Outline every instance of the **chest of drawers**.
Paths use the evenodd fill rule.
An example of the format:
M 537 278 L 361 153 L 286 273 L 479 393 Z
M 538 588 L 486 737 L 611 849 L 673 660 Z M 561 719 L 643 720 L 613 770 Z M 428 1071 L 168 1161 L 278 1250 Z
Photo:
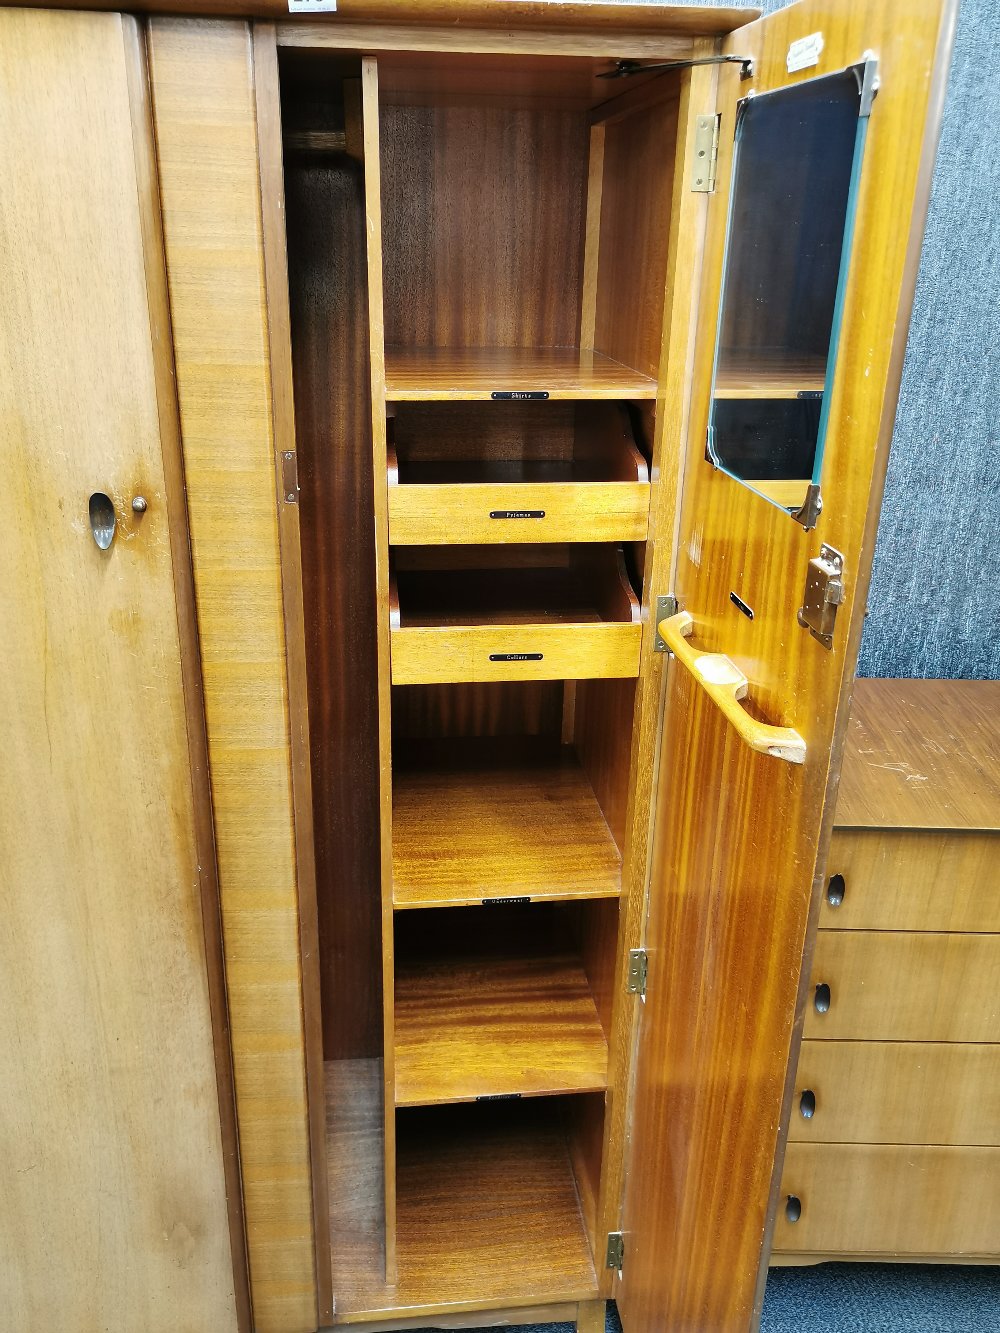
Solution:
M 992 1261 L 1000 1250 L 1000 683 L 866 680 L 857 683 L 815 952 L 782 1181 L 783 1201 L 775 1227 L 774 1263 L 850 1257 Z

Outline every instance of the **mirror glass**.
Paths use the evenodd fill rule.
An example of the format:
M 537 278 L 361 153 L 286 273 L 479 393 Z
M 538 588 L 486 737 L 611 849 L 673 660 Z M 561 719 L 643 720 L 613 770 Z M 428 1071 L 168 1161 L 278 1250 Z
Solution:
M 831 75 L 812 79 L 786 89 L 745 98 L 739 104 L 708 438 L 708 460 L 811 528 L 815 525 L 830 386 L 836 361 L 840 313 L 851 244 L 855 201 L 875 76 L 874 59 Z

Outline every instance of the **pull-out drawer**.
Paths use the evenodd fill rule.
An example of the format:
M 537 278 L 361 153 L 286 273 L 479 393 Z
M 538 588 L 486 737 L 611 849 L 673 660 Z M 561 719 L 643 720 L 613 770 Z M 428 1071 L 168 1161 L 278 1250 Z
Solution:
M 404 569 L 399 555 L 390 591 L 391 677 L 394 684 L 637 677 L 642 633 L 638 602 L 628 580 L 622 551 L 615 547 L 571 547 L 565 558 L 559 548 L 541 547 L 550 563 L 544 565 L 516 563 L 501 567 L 483 565 L 476 548 L 449 548 L 447 568 L 429 568 L 421 559 Z M 532 548 L 508 548 L 512 553 Z
M 773 1243 L 775 1252 L 837 1256 L 1000 1257 L 1000 1148 L 788 1143 Z
M 882 1041 L 996 1042 L 1000 1036 L 1000 935 L 819 930 L 817 936 L 804 1029 L 805 1038 Z
M 485 544 L 624 541 L 642 541 L 647 535 L 649 492 L 648 466 L 635 441 L 631 417 L 623 404 L 614 402 L 546 403 L 397 403 L 389 419 L 388 476 L 389 541 L 392 546 L 467 543 Z
M 1000 1045 L 951 1043 L 806 1040 L 801 1045 L 789 1130 L 789 1141 L 836 1143 L 893 1143 L 1000 1146 Z
M 1000 832 L 836 829 L 833 835 L 820 921 L 822 929 L 1000 932 Z

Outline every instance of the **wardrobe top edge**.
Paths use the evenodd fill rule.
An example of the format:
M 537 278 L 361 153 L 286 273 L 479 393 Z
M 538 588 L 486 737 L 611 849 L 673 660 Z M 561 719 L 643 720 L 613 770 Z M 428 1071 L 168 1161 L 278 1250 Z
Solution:
M 287 0 L 133 0 L 127 5 L 111 0 L 36 0 L 35 8 L 123 11 L 149 15 L 268 20 L 318 28 L 354 25 L 399 27 L 433 25 L 452 29 L 451 49 L 461 50 L 463 32 L 473 37 L 476 29 L 502 29 L 507 32 L 598 38 L 603 35 L 618 41 L 631 33 L 653 36 L 721 37 L 761 17 L 757 8 L 716 7 L 698 4 L 583 3 L 579 0 L 507 0 L 500 6 L 496 0 L 338 0 L 336 11 L 311 14 L 297 12 Z M 372 48 L 378 49 L 377 33 L 373 32 Z

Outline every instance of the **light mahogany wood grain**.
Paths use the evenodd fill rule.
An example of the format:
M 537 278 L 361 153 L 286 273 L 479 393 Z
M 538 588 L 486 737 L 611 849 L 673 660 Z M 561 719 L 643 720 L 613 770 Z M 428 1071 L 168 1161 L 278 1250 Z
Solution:
M 547 392 L 550 399 L 642 399 L 656 397 L 656 380 L 599 353 L 556 348 L 522 349 L 457 348 L 437 347 L 424 349 L 392 346 L 386 348 L 386 396 L 390 401 L 489 400 L 493 392 Z
M 335 1256 L 335 1284 L 338 1294 L 337 1323 L 377 1324 L 381 1319 L 426 1317 L 425 1324 L 446 1313 L 595 1299 L 595 1271 L 580 1213 L 565 1136 L 553 1098 L 498 1105 L 417 1108 L 399 1111 L 397 1210 L 398 1281 L 394 1288 L 384 1284 L 377 1247 L 349 1269 Z M 361 1171 L 372 1168 L 373 1160 L 352 1156 L 351 1125 L 357 1149 L 367 1140 L 356 1132 L 362 1123 L 377 1124 L 378 1077 L 368 1080 L 369 1104 L 329 1100 L 339 1086 L 347 1098 L 358 1098 L 358 1080 L 333 1080 L 327 1069 L 331 1161 L 353 1176 L 353 1188 L 362 1193 Z
M 649 376 L 654 385 L 660 366 L 664 288 L 666 282 L 675 155 L 670 151 L 677 137 L 678 103 L 673 95 L 596 128 L 603 136 L 601 211 L 595 305 L 594 346 L 598 351 Z M 676 84 L 664 83 L 664 88 L 675 93 Z
M 465 950 L 426 951 L 396 960 L 395 988 L 395 1094 L 397 1107 L 473 1101 L 488 1096 L 534 1095 L 603 1090 L 607 1082 L 607 1045 L 582 962 L 574 955 L 537 948 L 529 938 L 516 947 L 490 947 L 488 909 L 468 921 L 486 934 L 475 932 Z
M 459 540 L 485 544 L 510 542 L 621 541 L 644 540 L 647 530 L 648 482 L 520 483 L 411 485 L 390 487 L 389 502 L 390 541 L 395 545 L 447 544 Z M 513 514 L 510 518 L 492 517 L 498 511 Z M 539 516 L 522 517 L 528 511 Z
M 250 31 L 244 24 L 157 19 L 150 24 L 151 76 L 203 668 L 254 1317 L 257 1328 L 292 1333 L 316 1326 L 316 1284 L 287 689 L 255 99 Z
M 1000 1035 L 1000 935 L 921 932 L 820 931 L 817 935 L 804 1026 L 805 1037 L 841 1039 L 992 1042 Z M 815 985 L 829 985 L 831 996 L 828 1012 L 817 1013 L 813 1001 Z
M 995 830 L 1000 828 L 1000 681 L 866 680 L 857 683 L 852 704 L 848 748 L 846 752 L 836 816 L 837 826 Z
M 650 29 L 621 33 L 555 29 L 548 31 L 477 25 L 466 27 L 461 36 L 462 50 L 477 55 L 525 56 L 538 58 L 561 57 L 599 57 L 605 67 L 611 58 L 683 59 L 691 53 L 692 39 L 688 34 Z M 455 50 L 456 28 L 439 22 L 366 24 L 339 21 L 336 25 L 292 20 L 277 25 L 280 45 L 327 50 L 355 50 L 359 48 L 393 52 L 438 52 Z M 747 11 L 738 11 L 741 22 L 746 21 Z M 181 5 L 195 0 L 178 0 Z M 263 5 L 269 0 L 257 0 Z
M 620 889 L 621 857 L 586 777 L 570 752 L 561 755 L 550 751 L 510 753 L 501 745 L 492 749 L 481 739 L 464 750 L 454 746 L 434 756 L 416 749 L 411 760 L 396 759 L 394 786 L 392 891 L 397 908 L 481 902 L 485 898 L 527 897 L 542 899 L 616 896 Z
M 643 649 L 632 704 L 632 727 L 626 736 L 619 720 L 628 702 L 611 695 L 627 682 L 592 682 L 579 686 L 577 741 L 586 765 L 601 794 L 602 806 L 623 851 L 623 899 L 614 972 L 606 1001 L 609 1010 L 609 1078 L 595 1235 L 621 1228 L 625 1152 L 628 1136 L 629 1098 L 636 1025 L 641 1008 L 625 988 L 628 950 L 644 942 L 648 861 L 664 656 L 651 652 L 653 627 L 646 610 L 664 588 L 672 588 L 681 461 L 676 441 L 684 431 L 690 395 L 690 365 L 694 347 L 694 314 L 701 261 L 705 196 L 690 191 L 686 172 L 697 115 L 714 106 L 714 69 L 703 65 L 678 74 L 677 142 L 662 149 L 674 155 L 657 399 L 642 415 L 646 434 L 653 442 L 649 539 L 642 550 Z M 613 1272 L 602 1271 L 602 1294 L 611 1295 Z M 715 48 L 707 42 L 696 47 L 695 55 L 710 55 Z
M 1000 1146 L 1000 1045 L 913 1041 L 902 1042 L 807 1040 L 801 1044 L 789 1131 L 789 1141 L 833 1143 L 877 1143 Z M 803 1118 L 798 1105 L 805 1089 L 815 1095 L 815 1110 L 811 1118 Z
M 547 0 L 508 0 L 504 7 L 505 32 L 510 45 L 514 33 L 538 31 L 538 40 L 550 47 L 559 43 L 561 31 L 592 35 L 599 51 L 623 32 L 648 36 L 676 33 L 725 33 L 748 21 L 759 11 L 730 7 L 702 8 L 685 5 L 594 3 L 578 0 L 562 5 L 559 24 L 555 27 Z M 491 30 L 497 17 L 494 0 L 339 0 L 337 10 L 310 16 L 309 20 L 285 26 L 334 38 L 347 26 L 353 35 L 359 27 L 373 39 L 372 48 L 379 49 L 386 19 L 413 26 L 412 39 L 419 42 L 421 28 L 431 24 L 447 24 L 453 43 L 456 27 L 461 31 L 463 43 L 473 49 L 479 30 Z M 287 4 L 272 0 L 174 0 L 168 11 L 193 15 L 279 18 L 288 14 Z M 163 12 L 163 7 L 143 0 L 133 6 L 137 12 Z M 54 0 L 53 8 L 79 8 L 74 0 Z M 110 0 L 93 0 L 89 8 L 98 10 L 110 7 Z
M 736 103 L 749 89 L 733 67 L 719 72 L 721 129 L 718 190 L 710 198 L 674 592 L 696 620 L 709 628 L 700 646 L 726 653 L 750 679 L 763 721 L 798 729 L 809 749 L 801 767 L 747 754 L 677 669 L 671 670 L 666 697 L 647 941 L 650 971 L 637 1063 L 637 1081 L 625 1215 L 631 1256 L 615 1292 L 625 1321 L 635 1333 L 662 1328 L 738 1331 L 752 1327 L 762 1297 L 769 1218 L 777 1196 L 782 1109 L 790 1100 L 789 1072 L 804 955 L 829 824 L 822 813 L 840 736 L 836 720 L 853 673 L 905 338 L 933 154 L 923 138 L 930 106 L 932 132 L 940 109 L 947 53 L 955 14 L 937 3 L 840 5 L 804 0 L 728 38 L 725 50 L 754 56 L 757 93 L 789 83 L 785 60 L 790 40 L 820 30 L 826 42 L 818 65 L 798 79 L 842 68 L 867 48 L 878 48 L 882 85 L 869 133 L 859 196 L 855 257 L 848 280 L 837 380 L 833 386 L 821 527 L 812 534 L 704 460 Z M 845 553 L 850 574 L 831 653 L 796 626 L 806 567 L 823 540 Z M 733 590 L 756 610 L 751 622 L 729 600 Z M 670 1172 L 650 1172 L 644 1164 L 670 1156 Z M 663 1254 L 683 1254 L 684 1262 L 664 1270 Z
M 393 1065 L 392 838 L 390 652 L 389 631 L 389 554 L 388 545 L 386 400 L 385 396 L 384 259 L 382 231 L 381 134 L 377 59 L 366 56 L 362 61 L 361 80 L 360 127 L 363 152 L 370 382 L 374 537 L 379 787 L 379 858 L 381 901 L 383 1114 L 385 1262 L 384 1280 L 396 1280 L 395 1135 Z
M 154 217 L 155 177 L 140 42 L 133 22 L 118 15 L 62 14 L 13 9 L 0 11 L 0 241 L 5 263 L 0 298 L 0 393 L 4 571 L 0 600 L 6 654 L 0 696 L 5 724 L 0 783 L 3 894 L 0 1131 L 4 1146 L 0 1183 L 0 1308 L 9 1329 L 130 1328 L 168 1333 L 180 1327 L 236 1330 L 237 1312 L 224 1163 L 215 1054 L 206 945 L 217 925 L 206 816 L 198 743 L 197 662 L 181 663 L 191 629 L 184 512 L 163 298 L 163 257 Z M 110 550 L 100 552 L 91 536 L 87 500 L 97 490 L 110 495 L 118 531 Z M 141 517 L 130 506 L 138 494 L 148 502 Z M 224 1029 L 217 1054 L 228 1060 Z
M 826 930 L 914 930 L 976 932 L 1000 931 L 1000 835 L 993 833 L 857 830 L 835 830 L 827 863 L 819 924 Z M 834 895 L 842 897 L 839 906 L 830 905 L 830 880 L 840 875 Z
M 258 147 L 260 167 L 265 286 L 267 304 L 276 486 L 285 632 L 290 750 L 302 985 L 302 999 L 312 1192 L 313 1236 L 317 1281 L 318 1323 L 328 1322 L 333 1314 L 326 1187 L 323 1073 L 324 1043 L 316 847 L 313 808 L 302 551 L 299 495 L 290 502 L 285 480 L 288 452 L 297 454 L 290 320 L 280 90 L 274 24 L 253 25 L 253 55 Z
M 866 1254 L 888 1258 L 904 1255 L 959 1259 L 1000 1255 L 1000 1148 L 809 1144 L 789 1143 L 782 1178 L 782 1202 L 775 1228 L 776 1251 Z M 801 1200 L 801 1217 L 794 1225 L 785 1220 L 784 1198 L 791 1193 Z

